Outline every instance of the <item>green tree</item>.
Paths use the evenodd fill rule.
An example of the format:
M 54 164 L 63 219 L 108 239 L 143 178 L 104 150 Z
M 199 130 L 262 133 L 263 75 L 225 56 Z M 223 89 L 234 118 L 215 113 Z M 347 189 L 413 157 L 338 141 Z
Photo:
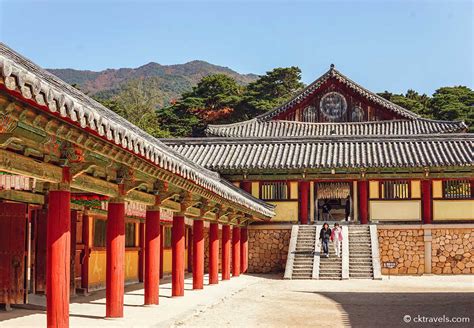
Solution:
M 430 104 L 430 98 L 425 94 L 421 95 L 415 91 L 409 88 L 405 95 L 401 94 L 395 94 L 385 91 L 383 93 L 379 93 L 379 95 L 388 100 L 400 106 L 413 112 L 421 115 L 427 118 L 432 118 L 432 114 L 429 108 Z
M 171 132 L 173 136 L 179 136 L 202 135 L 205 127 L 210 122 L 218 122 L 223 120 L 229 116 L 240 101 L 243 88 L 233 78 L 223 74 L 217 74 L 204 77 L 191 91 L 183 94 L 181 99 L 173 104 L 160 110 L 159 117 L 163 124 L 165 124 Z
M 299 67 L 291 66 L 293 67 L 281 68 L 276 68 L 262 76 L 254 82 L 248 84 L 241 105 L 241 110 L 242 118 L 247 119 L 255 116 L 278 106 L 289 100 L 293 96 L 305 86 L 301 81 L 301 71 Z
M 431 107 L 434 119 L 442 120 L 464 120 L 469 127 L 471 132 L 474 132 L 474 91 L 465 86 L 456 86 L 454 87 L 443 87 L 435 91 L 431 100 Z
M 151 135 L 157 137 L 166 137 L 170 136 L 169 131 L 161 128 L 156 109 L 161 97 L 159 89 L 154 86 L 153 81 L 144 79 L 132 80 L 123 86 L 117 95 L 110 99 L 98 99 L 102 104 L 115 112 L 130 122 Z

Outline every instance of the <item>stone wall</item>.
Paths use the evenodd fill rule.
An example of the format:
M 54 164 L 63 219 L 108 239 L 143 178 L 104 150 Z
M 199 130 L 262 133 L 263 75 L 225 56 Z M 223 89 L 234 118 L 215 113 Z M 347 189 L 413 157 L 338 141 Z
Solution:
M 378 231 L 380 256 L 383 274 L 402 275 L 440 274 L 474 274 L 474 226 L 470 224 L 439 224 L 434 225 L 378 225 Z M 396 268 L 391 269 L 383 268 L 383 262 L 396 262 Z
M 432 237 L 432 273 L 437 274 L 474 274 L 474 251 L 473 247 L 474 243 L 474 229 L 434 229 L 431 231 Z
M 204 241 L 205 245 L 204 256 L 204 267 L 205 273 L 209 273 L 209 228 L 204 228 Z M 220 228 L 218 233 L 219 239 L 219 251 L 218 262 L 219 272 L 221 272 L 222 248 L 222 231 Z M 231 261 L 231 266 L 232 264 L 232 259 Z M 230 254 L 232 257 L 232 253 Z M 232 247 L 231 250 L 232 251 Z
M 249 235 L 249 262 L 248 273 L 271 273 L 284 272 L 285 268 L 291 233 L 291 226 L 283 226 L 282 228 L 267 226 L 265 228 L 257 226 L 255 227 L 250 226 L 248 231 Z
M 396 268 L 390 269 L 382 267 L 382 274 L 389 274 L 389 270 L 391 275 L 399 275 L 408 274 L 419 275 L 423 274 L 425 270 L 424 265 L 424 234 L 422 229 L 383 229 L 383 226 L 378 226 L 378 233 L 381 263 L 386 262 L 396 262 Z

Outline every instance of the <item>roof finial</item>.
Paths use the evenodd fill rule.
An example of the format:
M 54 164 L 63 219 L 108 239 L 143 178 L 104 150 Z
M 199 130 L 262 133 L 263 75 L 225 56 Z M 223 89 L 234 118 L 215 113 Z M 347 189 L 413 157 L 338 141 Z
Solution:
M 331 69 L 334 69 L 335 67 L 336 66 L 332 63 L 330 66 Z

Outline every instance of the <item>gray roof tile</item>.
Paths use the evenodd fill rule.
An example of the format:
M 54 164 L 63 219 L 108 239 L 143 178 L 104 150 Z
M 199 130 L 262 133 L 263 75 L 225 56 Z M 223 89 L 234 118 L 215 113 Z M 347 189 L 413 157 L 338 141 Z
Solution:
M 251 138 L 199 138 L 165 139 L 163 141 L 184 156 L 210 169 L 230 171 L 235 170 L 316 169 L 347 168 L 389 168 L 452 167 L 471 167 L 474 159 L 473 150 L 474 134 L 440 134 L 438 135 L 362 137 L 344 137 L 336 136 L 323 137 Z M 232 158 L 224 161 L 223 158 Z

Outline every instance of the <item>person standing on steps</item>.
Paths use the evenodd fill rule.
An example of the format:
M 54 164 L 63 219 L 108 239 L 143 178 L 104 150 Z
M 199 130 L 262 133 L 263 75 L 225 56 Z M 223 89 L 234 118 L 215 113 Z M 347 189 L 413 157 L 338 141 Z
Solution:
M 320 236 L 319 238 L 322 242 L 323 249 L 323 253 L 324 253 L 326 258 L 330 257 L 329 256 L 329 251 L 328 244 L 331 237 L 331 230 L 328 223 L 324 223 L 323 226 L 323 227 L 320 232 Z
M 331 235 L 331 241 L 333 242 L 335 250 L 335 253 L 337 257 L 341 257 L 341 245 L 343 238 L 342 233 L 342 229 L 337 222 L 336 224 L 335 222 Z
M 322 210 L 323 220 L 325 220 L 326 221 L 330 219 L 330 212 L 332 208 L 328 202 L 326 202 L 321 206 Z
M 345 206 L 345 218 L 347 222 L 351 221 L 352 202 L 350 195 L 348 195 L 346 199 Z

